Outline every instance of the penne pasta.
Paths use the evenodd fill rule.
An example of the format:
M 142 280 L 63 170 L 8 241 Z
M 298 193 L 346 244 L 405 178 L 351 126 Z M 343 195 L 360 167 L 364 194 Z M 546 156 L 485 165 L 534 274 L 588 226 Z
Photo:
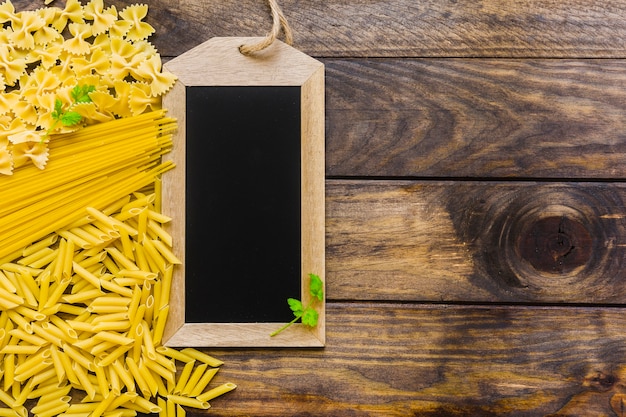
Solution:
M 27 257 L 41 250 L 41 249 L 48 248 L 57 242 L 58 236 L 55 232 L 45 237 L 34 243 L 29 245 L 22 250 L 21 257 Z
M 200 409 L 206 409 L 210 408 L 210 404 L 206 401 L 204 401 L 194 398 L 187 397 L 179 395 L 171 394 L 167 396 L 168 401 L 172 401 L 173 403 L 178 404 L 182 406 L 185 406 Z
M 33 263 L 40 261 L 43 258 L 48 258 L 51 254 L 55 254 L 55 251 L 49 247 L 46 246 L 33 253 L 28 256 L 22 258 L 17 261 L 18 264 L 32 267 Z
M 181 395 L 188 396 L 192 390 L 198 383 L 202 376 L 205 372 L 208 366 L 205 362 L 195 367 L 187 382 L 180 392 Z
M 94 360 L 93 356 L 86 352 L 82 352 L 74 348 L 68 343 L 63 343 L 62 349 L 67 355 L 71 359 L 82 367 L 89 370 L 93 371 L 94 366 Z M 72 369 L 76 370 L 75 368 Z
M 116 397 L 115 395 L 111 393 L 107 393 L 107 394 L 103 400 L 96 406 L 92 412 L 91 411 L 90 417 L 99 417 L 103 415 L 103 414 Z
M 181 352 L 191 357 L 207 364 L 212 367 L 218 367 L 223 365 L 223 362 L 207 354 L 193 348 L 182 348 Z
M 160 309 L 156 319 L 156 322 L 154 326 L 152 337 L 152 343 L 156 346 L 161 344 L 163 335 L 164 333 L 165 327 L 169 313 L 169 305 L 166 305 Z
M 8 292 L 9 293 L 16 293 L 17 289 L 15 286 L 2 271 L 1 267 L 0 270 L 0 288 Z
M 126 365 L 139 389 L 142 393 L 144 397 L 150 397 L 151 395 L 150 387 L 144 378 L 139 369 L 139 367 L 133 358 L 127 355 L 126 360 Z
M 167 357 L 181 361 L 186 363 L 196 360 L 191 356 L 181 351 L 171 348 L 167 346 L 160 346 L 156 348 L 157 352 Z
M 168 417 L 168 413 L 166 400 L 162 397 L 157 397 L 157 404 L 160 409 L 159 413 L 159 417 Z
M 78 380 L 81 387 L 86 393 L 88 398 L 93 400 L 96 395 L 96 390 L 94 386 L 90 380 L 87 375 L 86 369 L 76 362 L 72 367 L 72 368 Z
M 73 269 L 76 273 L 76 274 L 96 288 L 99 289 L 101 288 L 100 278 L 95 275 L 88 270 L 83 266 L 77 262 L 73 262 Z
M 61 398 L 69 394 L 72 387 L 71 384 L 64 384 L 52 382 L 53 383 L 45 384 L 46 385 L 41 384 L 36 388 L 31 391 L 27 398 L 30 399 L 35 399 L 36 397 L 38 403 L 42 402 L 51 401 L 58 398 Z
M 149 368 L 140 364 L 135 366 L 140 376 L 145 382 L 152 397 L 156 396 L 159 387 L 154 376 L 151 372 Z M 133 361 L 130 357 L 126 359 Z
M 36 415 L 45 414 L 51 410 L 55 410 L 60 409 L 57 413 L 64 411 L 69 407 L 69 400 L 72 398 L 66 395 L 55 398 L 51 398 L 46 401 L 39 400 L 37 405 L 36 405 L 30 409 L 30 412 Z M 59 405 L 63 405 L 63 407 L 59 407 Z
M 50 348 L 51 357 L 56 374 L 58 383 L 62 383 L 65 378 L 66 374 L 66 370 L 60 353 L 56 346 L 52 345 Z
M 113 368 L 112 368 L 119 378 L 124 384 L 128 392 L 132 393 L 136 392 L 136 388 L 134 379 L 130 372 L 127 370 L 121 362 L 121 358 L 118 358 L 110 363 Z
M 145 366 L 163 379 L 167 381 L 172 383 L 176 381 L 176 370 L 173 371 L 159 364 L 155 361 L 145 361 L 144 364 Z
M 12 387 L 14 383 L 15 367 L 15 354 L 9 353 L 10 354 L 5 354 L 3 358 L 2 363 L 4 369 L 3 380 L 3 387 L 4 391 L 8 391 Z M 0 395 L 0 401 L 5 402 L 6 405 L 10 405 L 3 400 Z
M 34 345 L 25 345 L 9 344 L 0 349 L 0 354 L 12 354 L 31 355 L 36 353 L 40 348 L 40 346 Z
M 18 339 L 29 343 L 33 345 L 41 347 L 46 343 L 46 340 L 34 334 L 25 332 L 22 328 L 17 328 L 8 331 L 7 333 L 12 336 Z
M 158 413 L 161 411 L 160 407 L 152 402 L 143 397 L 139 396 L 131 403 L 126 403 L 126 407 L 145 413 Z
M 94 334 L 94 338 L 106 341 L 110 341 L 118 345 L 129 345 L 134 343 L 134 339 L 124 336 L 120 333 L 109 331 L 101 331 Z
M 180 394 L 186 385 L 193 370 L 195 365 L 195 359 L 189 362 L 184 365 L 180 375 L 179 375 L 177 383 L 175 387 L 172 392 L 174 394 Z
M 53 362 L 51 358 L 45 358 L 36 364 L 28 368 L 24 369 L 20 373 L 17 368 L 15 372 L 14 380 L 19 382 L 23 382 L 27 380 L 36 374 L 38 374 L 49 368 L 53 366 Z
M 215 375 L 216 375 L 220 368 L 208 368 L 198 382 L 190 391 L 189 396 L 196 397 L 201 394 L 208 385 Z
M 227 382 L 216 387 L 204 393 L 197 396 L 197 400 L 202 401 L 208 401 L 233 390 L 237 387 L 234 383 Z
M 24 298 L 16 294 L 12 293 L 8 291 L 3 288 L 0 288 L 0 307 L 5 311 L 13 309 L 20 305 L 21 305 L 25 302 Z
M 168 416 L 176 416 L 176 407 L 181 405 L 176 403 L 173 401 L 169 399 L 166 402 L 166 410 Z
M 24 384 L 20 386 L 19 391 L 17 389 L 14 389 L 13 395 L 15 396 L 15 401 L 12 406 L 12 408 L 21 407 L 25 403 L 28 398 L 29 394 L 31 393 L 34 388 L 35 384 L 31 378 Z M 17 388 L 17 384 L 14 384 L 14 388 Z

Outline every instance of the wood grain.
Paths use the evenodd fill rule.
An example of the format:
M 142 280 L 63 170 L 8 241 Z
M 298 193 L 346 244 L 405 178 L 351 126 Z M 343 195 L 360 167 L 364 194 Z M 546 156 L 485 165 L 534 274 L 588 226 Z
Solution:
M 259 351 L 243 350 L 210 351 L 225 362 L 216 380 L 238 382 L 238 389 L 213 401 L 210 415 L 217 416 L 390 416 L 543 416 L 558 412 L 572 400 L 587 410 L 603 410 L 610 416 L 609 398 L 623 389 L 618 382 L 626 346 L 625 317 L 622 309 L 583 308 L 457 307 L 444 305 L 425 307 L 397 304 L 330 303 L 328 307 L 327 345 L 324 349 Z
M 614 0 L 511 1 L 403 0 L 278 0 L 295 34 L 295 47 L 326 64 L 326 101 L 327 247 L 327 341 L 324 349 L 236 349 L 209 351 L 226 362 L 216 381 L 238 383 L 237 390 L 213 401 L 209 412 L 187 409 L 190 415 L 239 416 L 454 416 L 579 417 L 624 415 L 626 400 L 623 255 L 624 241 L 624 150 L 626 3 Z M 166 62 L 215 36 L 264 36 L 272 24 L 266 3 L 258 0 L 150 0 L 148 20 L 158 32 L 151 40 Z M 497 240 L 500 230 L 528 237 L 536 224 L 550 231 L 564 214 L 593 232 L 597 245 L 588 257 L 593 267 L 581 276 L 579 260 L 557 274 L 546 272 L 555 266 L 540 257 L 538 273 L 529 273 L 520 260 L 533 258 L 515 243 L 529 239 Z M 41 0 L 13 0 L 16 10 L 40 8 Z M 136 0 L 110 0 L 120 10 Z M 579 243 L 586 244 L 585 233 L 573 226 Z M 549 213 L 543 218 L 533 196 Z M 546 252 L 561 260 L 566 252 Z M 526 182 L 506 182 L 502 179 L 522 179 Z M 438 305 L 444 300 L 458 305 Z
M 624 268 L 626 237 L 626 187 L 621 183 L 567 183 L 448 181 L 397 181 L 329 180 L 327 184 L 327 296 L 335 300 L 381 300 L 479 302 L 565 303 L 624 303 L 626 296 Z M 559 240 L 567 239 L 568 250 L 561 253 L 552 251 Z M 549 268 L 538 265 L 528 252 L 550 260 Z M 578 224 L 580 230 L 562 226 L 560 221 Z M 533 228 L 545 229 L 536 242 Z M 544 219 L 558 219 L 555 225 Z M 580 236 L 591 236 L 586 242 Z
M 393 59 L 369 60 L 327 60 L 327 176 L 486 177 L 623 178 L 626 173 L 623 156 L 626 151 L 626 123 L 622 115 L 626 112 L 626 69 L 620 60 L 555 60 Z
M 626 32 L 623 22 L 626 18 L 626 4 L 613 0 L 553 0 L 538 2 L 530 0 L 503 2 L 496 0 L 482 0 L 478 2 L 393 0 L 384 2 L 352 0 L 283 0 L 279 3 L 294 33 L 294 46 L 311 55 L 318 57 L 453 57 L 605 57 L 620 58 L 625 56 Z M 215 36 L 264 36 L 271 28 L 271 18 L 266 2 L 255 0 L 157 0 L 149 2 L 150 9 L 148 21 L 158 30 L 152 40 L 164 56 L 175 56 Z M 14 0 L 14 4 L 19 10 L 41 7 L 44 2 L 36 0 Z M 120 9 L 136 2 L 133 0 L 113 0 L 106 2 Z M 64 4 L 61 0 L 52 4 Z

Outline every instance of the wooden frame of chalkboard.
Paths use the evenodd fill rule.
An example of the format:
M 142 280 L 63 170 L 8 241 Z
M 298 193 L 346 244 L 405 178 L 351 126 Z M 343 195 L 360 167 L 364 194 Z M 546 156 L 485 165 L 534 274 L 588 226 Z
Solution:
M 325 345 L 325 301 L 315 303 L 319 316 L 317 327 L 311 327 L 298 323 L 273 338 L 269 334 L 294 317 L 287 303 L 287 297 L 300 298 L 305 305 L 309 300 L 309 273 L 319 275 L 325 282 L 324 139 L 324 64 L 278 40 L 262 51 L 248 57 L 238 52 L 239 45 L 257 42 L 262 38 L 213 38 L 168 62 L 164 68 L 178 76 L 177 84 L 163 97 L 163 107 L 178 121 L 173 150 L 163 158 L 173 160 L 177 167 L 162 177 L 162 211 L 173 218 L 168 228 L 174 239 L 174 250 L 183 262 L 173 273 L 168 319 L 163 339 L 166 346 L 225 347 L 320 347 Z

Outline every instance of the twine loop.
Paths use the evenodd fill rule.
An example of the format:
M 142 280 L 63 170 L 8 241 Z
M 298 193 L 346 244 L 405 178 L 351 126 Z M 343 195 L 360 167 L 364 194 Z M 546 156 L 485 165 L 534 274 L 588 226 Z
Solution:
M 285 37 L 285 43 L 291 45 L 293 41 L 293 37 L 291 29 L 283 13 L 276 0 L 268 0 L 273 20 L 272 31 L 266 35 L 266 37 L 256 44 L 246 45 L 241 45 L 239 48 L 239 52 L 245 55 L 250 55 L 260 51 L 270 46 L 276 39 L 280 33 L 281 29 L 283 30 Z

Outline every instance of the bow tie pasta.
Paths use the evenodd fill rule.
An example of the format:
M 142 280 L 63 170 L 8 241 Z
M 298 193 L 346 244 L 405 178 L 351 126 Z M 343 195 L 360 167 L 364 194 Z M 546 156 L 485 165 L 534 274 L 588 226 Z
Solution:
M 176 79 L 173 74 L 162 71 L 160 55 L 148 39 L 155 29 L 144 20 L 148 11 L 147 5 L 133 4 L 118 12 L 114 6 L 105 7 L 103 0 L 92 0 L 83 6 L 78 0 L 68 0 L 64 7 L 46 7 L 38 10 L 17 12 L 10 0 L 0 4 L 0 86 L 0 174 L 11 175 L 16 168 L 31 163 L 43 170 L 48 160 L 48 144 L 56 135 L 77 130 L 87 125 L 104 122 L 160 109 L 162 95 L 172 87 Z M 87 94 L 76 94 L 87 90 Z

